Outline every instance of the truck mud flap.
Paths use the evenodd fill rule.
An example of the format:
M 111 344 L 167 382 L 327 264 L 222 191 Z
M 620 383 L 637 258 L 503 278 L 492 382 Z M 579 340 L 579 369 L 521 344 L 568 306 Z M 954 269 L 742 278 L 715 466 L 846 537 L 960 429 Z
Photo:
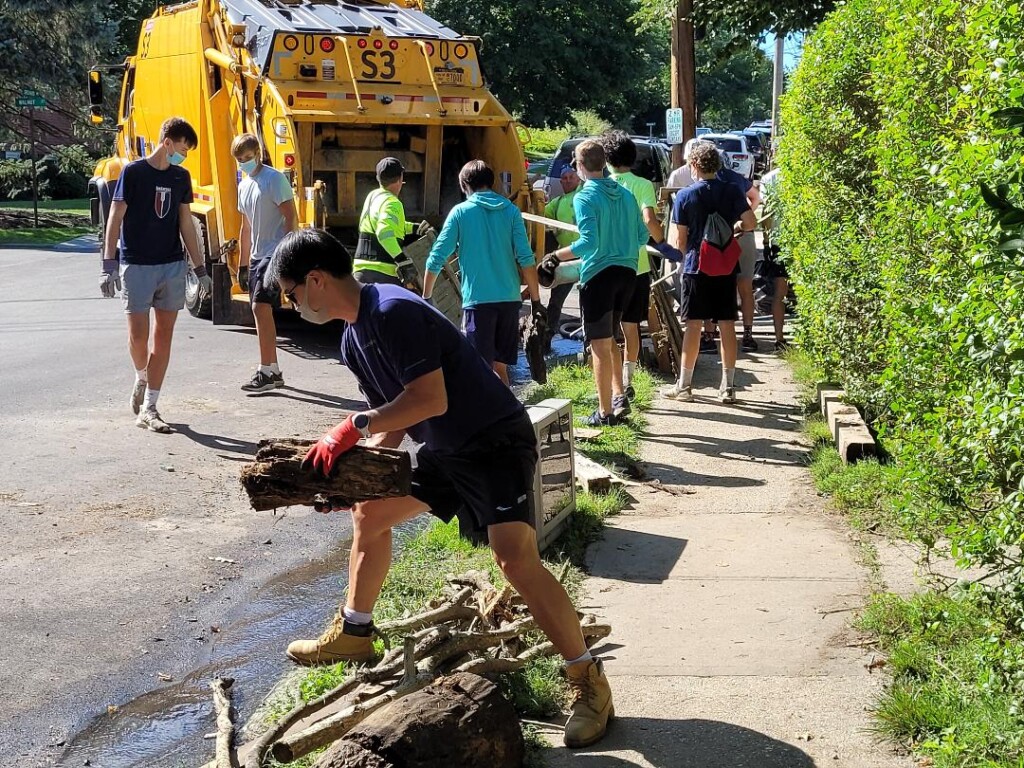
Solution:
M 211 271 L 214 285 L 212 301 L 212 321 L 214 325 L 233 325 L 247 327 L 255 327 L 254 319 L 248 302 L 231 299 L 231 276 L 226 265 L 221 263 L 214 263 Z

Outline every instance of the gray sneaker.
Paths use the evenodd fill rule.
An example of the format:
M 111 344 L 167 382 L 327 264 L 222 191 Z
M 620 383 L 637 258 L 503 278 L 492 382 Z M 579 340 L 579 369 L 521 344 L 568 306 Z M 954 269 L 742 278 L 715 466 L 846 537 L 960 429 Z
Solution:
M 279 373 L 267 373 L 258 368 L 249 383 L 242 385 L 241 389 L 246 392 L 253 393 L 260 393 L 283 387 L 284 383 L 283 374 Z
M 616 418 L 623 418 L 631 413 L 631 406 L 628 398 L 624 395 L 613 396 L 612 406 L 613 404 L 613 413 Z
M 145 393 L 147 386 L 147 382 L 139 380 L 137 380 L 134 385 L 130 399 L 130 406 L 134 414 L 138 415 L 142 404 L 144 400 Z
M 143 410 L 139 415 L 136 422 L 136 426 L 158 433 L 164 434 L 168 434 L 173 432 L 172 428 L 164 421 L 154 408 L 149 410 Z
M 721 389 L 719 394 L 721 402 L 724 404 L 732 404 L 736 402 L 735 387 L 726 387 Z
M 661 394 L 668 399 L 684 402 L 692 402 L 694 399 L 692 392 L 692 387 L 683 387 L 675 384 L 661 390 Z

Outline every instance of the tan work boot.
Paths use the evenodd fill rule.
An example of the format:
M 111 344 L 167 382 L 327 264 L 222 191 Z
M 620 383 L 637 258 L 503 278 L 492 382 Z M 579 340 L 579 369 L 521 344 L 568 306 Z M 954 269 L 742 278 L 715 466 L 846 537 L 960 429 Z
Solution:
M 373 624 L 363 625 L 346 622 L 342 615 L 338 614 L 324 633 L 316 640 L 296 640 L 288 646 L 286 653 L 289 658 L 298 663 L 305 665 L 331 664 L 342 661 L 365 662 L 374 658 L 373 639 L 377 632 Z
M 600 740 L 605 734 L 608 722 L 614 715 L 614 707 L 609 683 L 603 669 L 601 660 L 595 659 L 591 661 L 572 665 L 566 668 L 566 674 L 572 693 L 572 712 L 566 724 L 564 732 L 564 742 L 567 747 L 578 748 L 589 746 Z

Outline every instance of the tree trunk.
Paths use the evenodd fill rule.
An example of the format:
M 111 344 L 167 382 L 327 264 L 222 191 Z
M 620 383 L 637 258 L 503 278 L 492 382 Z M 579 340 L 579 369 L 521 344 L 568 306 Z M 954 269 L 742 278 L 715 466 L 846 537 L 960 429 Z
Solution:
M 328 750 L 315 764 L 314 768 L 501 768 L 520 768 L 524 758 L 524 745 L 519 721 L 514 709 L 494 684 L 483 678 L 469 673 L 458 673 L 438 680 L 422 690 L 405 697 L 371 715 Z
M 240 482 L 248 494 L 253 509 L 261 511 L 294 505 L 311 505 L 330 501 L 344 507 L 362 501 L 408 495 L 410 491 L 411 465 L 409 455 L 404 451 L 357 446 L 338 458 L 330 477 L 325 478 L 318 472 L 300 466 L 305 455 L 314 442 L 305 439 L 261 440 L 254 462 L 242 468 Z

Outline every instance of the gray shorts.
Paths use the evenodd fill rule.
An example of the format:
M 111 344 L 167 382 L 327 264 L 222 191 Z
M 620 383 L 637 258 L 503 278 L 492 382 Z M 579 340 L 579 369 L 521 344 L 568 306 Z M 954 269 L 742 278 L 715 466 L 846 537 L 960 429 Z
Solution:
M 755 234 L 752 232 L 744 232 L 737 237 L 741 250 L 739 263 L 740 267 L 739 279 L 753 280 L 754 276 L 757 253 Z
M 170 263 L 154 265 L 130 264 L 121 264 L 120 271 L 122 286 L 122 296 L 126 313 L 138 313 L 147 312 L 151 309 L 170 311 L 179 311 L 185 306 L 186 264 L 183 260 Z

